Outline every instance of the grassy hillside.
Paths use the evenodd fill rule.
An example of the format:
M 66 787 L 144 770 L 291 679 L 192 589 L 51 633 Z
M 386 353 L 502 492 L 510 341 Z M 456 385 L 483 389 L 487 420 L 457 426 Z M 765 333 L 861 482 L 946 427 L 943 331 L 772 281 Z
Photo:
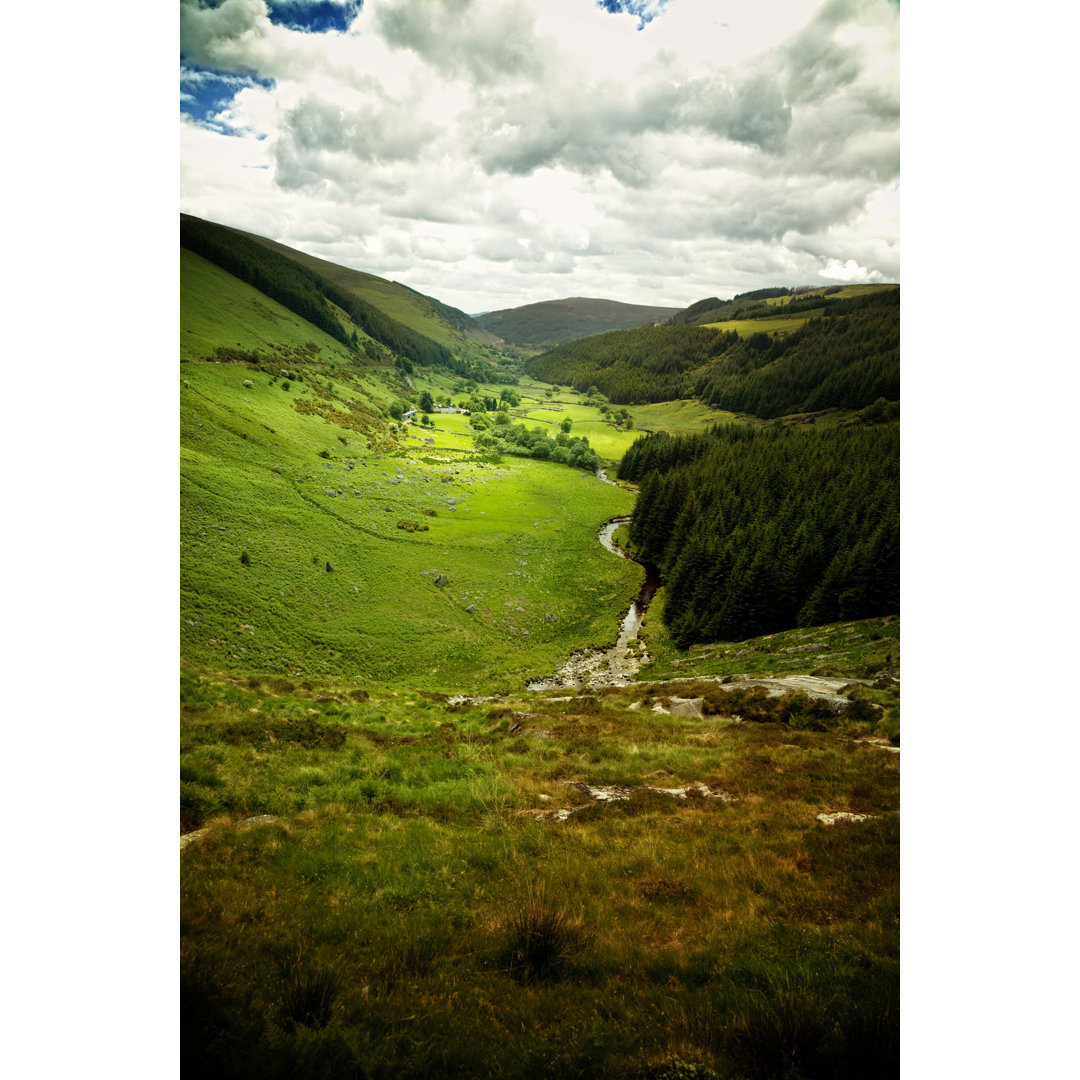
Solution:
M 190 807 L 208 816 L 182 857 L 182 1055 L 192 1075 L 242 1077 L 604 1076 L 613 1078 L 826 1077 L 849 1080 L 895 1075 L 899 1048 L 899 755 L 857 738 L 733 720 L 719 712 L 696 717 L 661 714 L 670 693 L 695 694 L 694 682 L 661 691 L 626 690 L 560 701 L 535 697 L 457 706 L 423 694 L 378 690 L 362 701 L 347 683 L 264 679 L 242 684 L 208 675 L 183 680 L 182 775 Z M 612 803 L 590 799 L 586 785 L 620 785 L 626 796 Z M 853 814 L 852 823 L 828 827 L 818 815 Z M 663 793 L 701 783 L 683 798 Z
M 633 305 L 604 299 L 570 298 L 544 302 L 491 312 L 475 317 L 478 323 L 507 342 L 528 346 L 550 346 L 612 330 L 630 328 L 664 321 L 676 313 L 677 309 L 655 306 Z
M 708 322 L 701 325 L 724 331 L 733 331 L 741 337 L 749 337 L 756 333 L 763 333 L 784 335 L 799 329 L 809 320 L 822 315 L 824 309 L 819 308 L 802 314 L 788 317 L 778 316 L 774 318 L 748 319 L 739 319 L 720 322 Z
M 551 669 L 570 651 L 614 637 L 615 620 L 640 585 L 640 568 L 612 560 L 595 542 L 595 532 L 607 518 L 630 510 L 629 493 L 554 464 L 513 459 L 495 465 L 455 446 L 431 446 L 382 433 L 386 421 L 376 414 L 386 385 L 306 366 L 286 390 L 285 381 L 246 365 L 191 364 L 182 368 L 182 651 L 188 663 L 241 673 L 270 671 L 297 676 L 347 671 L 360 683 L 402 681 L 449 692 L 518 685 Z M 569 582 L 562 570 L 567 558 L 578 564 L 585 581 Z
M 317 355 L 326 362 L 354 366 L 356 358 L 353 352 L 321 330 L 251 286 L 223 270 L 199 255 L 180 248 L 181 296 L 180 357 L 182 361 L 213 359 L 220 349 L 238 349 L 277 359 L 287 366 L 290 360 L 310 359 Z
M 324 276 L 345 290 L 372 304 L 407 326 L 448 347 L 484 353 L 475 346 L 498 346 L 502 341 L 467 314 L 399 283 L 324 260 L 251 233 L 243 233 L 268 248 L 285 254 L 290 258 Z

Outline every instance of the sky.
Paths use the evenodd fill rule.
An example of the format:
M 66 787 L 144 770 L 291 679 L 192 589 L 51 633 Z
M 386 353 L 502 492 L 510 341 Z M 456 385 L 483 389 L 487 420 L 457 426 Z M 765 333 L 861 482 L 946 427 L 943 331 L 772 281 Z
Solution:
M 899 4 L 890 0 L 384 0 L 180 0 L 180 210 L 248 230 L 343 265 L 390 278 L 472 313 L 573 295 L 677 307 L 767 286 L 900 281 Z

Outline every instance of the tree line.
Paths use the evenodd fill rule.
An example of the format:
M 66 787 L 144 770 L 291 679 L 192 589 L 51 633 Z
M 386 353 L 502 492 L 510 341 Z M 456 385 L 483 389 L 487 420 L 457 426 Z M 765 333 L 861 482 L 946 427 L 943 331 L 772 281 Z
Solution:
M 679 648 L 706 641 L 736 641 L 789 628 L 899 612 L 899 426 L 895 424 L 843 426 L 821 431 L 816 428 L 716 426 L 706 433 L 687 436 L 652 434 L 637 440 L 622 459 L 617 476 L 641 485 L 629 534 L 644 559 L 658 564 L 665 586 L 664 620 Z

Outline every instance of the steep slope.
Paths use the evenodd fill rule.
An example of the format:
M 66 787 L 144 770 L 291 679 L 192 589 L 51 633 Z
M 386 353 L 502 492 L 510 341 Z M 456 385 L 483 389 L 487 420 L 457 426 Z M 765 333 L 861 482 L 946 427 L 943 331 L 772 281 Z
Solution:
M 449 328 L 447 322 L 428 323 L 441 329 L 441 336 L 456 335 L 456 341 L 449 346 L 413 328 L 351 290 L 341 286 L 291 249 L 231 228 L 183 214 L 180 221 L 181 246 L 200 255 L 259 290 L 355 352 L 357 359 L 394 360 L 410 371 L 413 364 L 444 368 L 469 378 L 506 382 L 513 378 L 513 362 Z M 410 293 L 436 312 L 435 302 L 397 286 L 398 294 Z M 338 277 L 351 273 L 326 262 L 320 266 Z M 374 349 L 366 339 L 379 344 Z
M 464 312 L 397 282 L 333 263 L 288 247 L 273 240 L 240 230 L 234 230 L 274 251 L 281 253 L 329 280 L 339 287 L 380 309 L 403 324 L 445 346 L 470 351 L 477 345 L 498 347 L 503 341 Z
M 555 345 L 611 330 L 631 328 L 664 321 L 678 313 L 676 308 L 627 304 L 610 300 L 578 297 L 544 302 L 490 312 L 476 317 L 476 322 L 505 341 L 515 344 L 536 346 Z
M 262 361 L 273 358 L 288 366 L 290 361 L 318 358 L 332 364 L 355 364 L 355 352 L 283 305 L 198 254 L 180 248 L 180 360 L 246 360 L 256 356 Z

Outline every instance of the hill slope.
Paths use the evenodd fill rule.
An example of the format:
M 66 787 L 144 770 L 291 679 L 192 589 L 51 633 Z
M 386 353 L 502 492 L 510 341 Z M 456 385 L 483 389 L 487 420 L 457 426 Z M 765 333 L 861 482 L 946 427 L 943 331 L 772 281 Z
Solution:
M 466 313 L 399 283 L 330 262 L 288 247 L 273 240 L 240 230 L 234 230 L 273 250 L 277 251 L 326 278 L 341 288 L 377 307 L 403 324 L 448 347 L 470 348 L 470 343 L 496 347 L 503 342 Z
M 663 321 L 679 313 L 676 308 L 627 304 L 610 300 L 577 297 L 544 302 L 490 312 L 476 317 L 476 322 L 492 333 L 513 344 L 540 346 L 559 344 L 611 330 L 631 328 Z
M 180 247 L 200 255 L 272 299 L 354 351 L 358 359 L 393 360 L 411 370 L 411 365 L 440 366 L 470 378 L 508 381 L 514 376 L 506 370 L 508 360 L 453 328 L 443 317 L 466 321 L 469 317 L 401 286 L 305 256 L 273 241 L 188 215 L 180 215 Z M 367 301 L 356 283 L 361 278 L 386 286 L 375 296 L 383 306 Z M 416 329 L 386 309 L 403 310 L 414 324 L 436 332 L 436 337 Z
M 717 408 L 769 418 L 829 408 L 863 409 L 880 398 L 891 403 L 899 400 L 899 289 L 889 289 L 829 302 L 822 315 L 774 328 L 775 320 L 759 320 L 763 330 L 745 335 L 745 328 L 759 321 L 707 325 L 653 326 L 614 332 L 560 345 L 528 361 L 525 368 L 532 376 L 585 391 L 593 385 L 616 404 L 664 401 L 694 396 Z
M 711 297 L 697 302 L 677 313 L 669 320 L 668 325 L 708 325 L 724 322 L 763 319 L 771 320 L 801 314 L 805 317 L 819 316 L 835 302 L 900 288 L 894 284 L 874 285 L 835 286 L 761 289 L 737 295 L 729 301 Z

